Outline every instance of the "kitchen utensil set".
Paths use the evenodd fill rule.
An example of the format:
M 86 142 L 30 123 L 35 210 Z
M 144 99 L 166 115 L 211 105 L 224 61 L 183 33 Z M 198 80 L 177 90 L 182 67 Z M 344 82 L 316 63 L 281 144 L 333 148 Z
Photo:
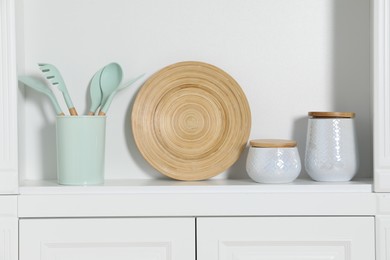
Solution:
M 99 116 L 105 116 L 113 99 L 113 98 L 117 92 L 131 85 L 143 76 L 144 74 L 133 79 L 121 86 L 120 85 L 123 75 L 122 69 L 118 63 L 110 63 L 95 73 L 90 83 L 90 93 L 91 105 L 89 109 L 88 115 L 95 115 L 100 106 Z M 65 82 L 58 69 L 53 64 L 39 63 L 38 65 L 43 74 L 50 83 L 62 92 L 64 99 L 69 111 L 70 115 L 77 116 L 78 114 L 69 95 Z M 64 115 L 53 92 L 50 87 L 46 85 L 39 79 L 29 76 L 19 76 L 18 79 L 25 85 L 48 96 L 52 103 L 57 114 L 58 115 Z

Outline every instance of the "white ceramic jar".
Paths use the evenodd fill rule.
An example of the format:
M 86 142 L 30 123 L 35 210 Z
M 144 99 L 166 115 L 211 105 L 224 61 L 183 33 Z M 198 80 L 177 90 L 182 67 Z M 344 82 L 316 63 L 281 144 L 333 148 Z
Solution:
M 301 170 L 301 163 L 298 151 L 296 146 L 296 142 L 292 140 L 268 139 L 258 139 L 256 140 L 251 140 L 250 145 L 249 152 L 247 157 L 246 168 L 248 174 L 255 182 L 266 183 L 288 183 L 294 181 L 298 176 Z
M 354 118 L 355 114 L 351 112 L 309 112 L 308 128 L 305 157 L 305 168 L 310 177 L 314 180 L 319 181 L 349 181 L 356 175 L 358 168 L 358 151 L 356 141 L 356 137 L 354 125 Z

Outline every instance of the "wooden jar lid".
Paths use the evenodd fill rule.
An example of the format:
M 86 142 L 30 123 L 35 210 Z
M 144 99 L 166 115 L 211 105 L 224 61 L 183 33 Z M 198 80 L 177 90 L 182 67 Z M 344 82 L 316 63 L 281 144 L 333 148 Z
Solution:
M 355 113 L 353 112 L 309 112 L 308 115 L 314 118 L 353 118 L 355 117 Z
M 256 139 L 250 141 L 250 145 L 251 147 L 264 148 L 282 148 L 295 147 L 297 146 L 297 142 L 293 140 L 273 139 Z

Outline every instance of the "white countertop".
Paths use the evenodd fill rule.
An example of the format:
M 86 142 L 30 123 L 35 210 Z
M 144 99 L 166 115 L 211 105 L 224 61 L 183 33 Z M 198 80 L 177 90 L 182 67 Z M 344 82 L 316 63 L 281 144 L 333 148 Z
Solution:
M 72 186 L 58 185 L 56 180 L 26 180 L 22 182 L 19 191 L 20 195 L 45 194 L 129 194 L 138 193 L 142 194 L 147 193 L 274 193 L 297 192 L 327 192 L 342 193 L 346 192 L 355 193 L 368 193 L 372 192 L 372 179 L 360 179 L 348 182 L 317 182 L 306 179 L 298 179 L 291 183 L 283 184 L 263 184 L 254 182 L 250 179 L 232 180 L 216 180 L 194 181 L 189 182 L 185 181 L 178 181 L 166 179 L 152 179 L 144 180 L 141 179 L 137 180 L 106 180 L 104 184 L 92 186 Z

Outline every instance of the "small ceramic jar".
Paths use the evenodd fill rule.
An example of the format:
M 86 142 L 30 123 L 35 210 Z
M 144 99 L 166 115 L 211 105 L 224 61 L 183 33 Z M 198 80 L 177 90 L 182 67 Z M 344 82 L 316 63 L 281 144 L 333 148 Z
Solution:
M 305 158 L 305 168 L 310 177 L 314 180 L 319 181 L 348 181 L 352 179 L 357 172 L 359 163 L 358 160 L 358 151 L 356 141 L 356 137 L 354 125 L 354 118 L 355 114 L 351 112 L 309 112 L 309 116 Z
M 301 163 L 296 142 L 292 140 L 268 139 L 259 139 L 250 141 L 250 146 L 246 164 L 246 169 L 248 174 L 255 182 L 266 183 L 288 183 L 294 181 L 298 176 L 301 170 Z

